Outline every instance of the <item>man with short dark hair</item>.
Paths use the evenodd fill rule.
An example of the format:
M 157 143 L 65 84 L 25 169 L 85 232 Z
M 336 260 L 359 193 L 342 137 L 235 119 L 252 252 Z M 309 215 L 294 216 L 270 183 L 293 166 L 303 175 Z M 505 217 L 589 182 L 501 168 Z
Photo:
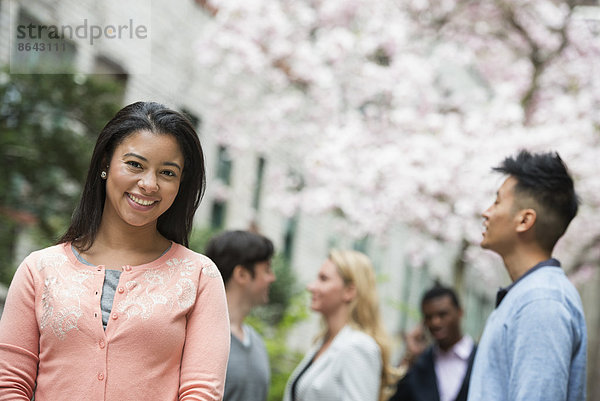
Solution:
M 418 356 L 411 365 L 406 375 L 399 381 L 396 393 L 389 401 L 466 401 L 470 374 L 476 347 L 471 337 L 462 333 L 461 324 L 463 312 L 456 294 L 451 288 L 436 285 L 425 293 L 422 298 L 421 307 L 424 324 L 434 339 L 435 343 Z
M 586 392 L 586 328 L 580 296 L 552 255 L 555 243 L 563 234 L 578 211 L 578 201 L 571 176 L 557 153 L 532 154 L 522 150 L 516 157 L 508 157 L 494 170 L 508 176 L 498 190 L 495 202 L 483 213 L 485 230 L 480 246 L 498 253 L 501 257 L 513 284 L 499 291 L 497 298 L 497 307 L 488 319 L 475 360 L 469 392 L 469 401 L 584 401 Z
M 215 262 L 222 275 L 225 285 L 231 328 L 231 346 L 223 401 L 266 401 L 270 382 L 270 368 L 265 346 L 259 334 L 243 321 L 255 306 L 267 304 L 270 284 L 276 280 L 270 264 L 274 251 L 272 242 L 264 236 L 246 231 L 226 231 L 211 239 L 204 253 Z

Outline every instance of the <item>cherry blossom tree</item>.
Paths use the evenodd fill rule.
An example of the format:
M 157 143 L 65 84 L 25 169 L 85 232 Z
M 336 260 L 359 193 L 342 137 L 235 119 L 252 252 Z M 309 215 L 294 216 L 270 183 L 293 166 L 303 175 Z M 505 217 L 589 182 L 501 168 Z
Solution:
M 575 284 L 588 283 L 600 265 L 600 112 L 600 18 L 589 16 L 599 8 L 581 7 L 582 1 L 535 0 L 201 0 L 212 18 L 197 46 L 199 65 L 211 71 L 205 110 L 206 130 L 238 152 L 252 149 L 264 153 L 277 168 L 270 168 L 270 205 L 289 215 L 297 212 L 336 215 L 343 233 L 362 237 L 368 235 L 385 242 L 386 234 L 397 225 L 413 228 L 417 233 L 405 246 L 412 266 L 425 264 L 442 248 L 457 248 L 454 264 L 455 285 L 461 287 L 466 271 L 489 282 L 498 281 L 489 265 L 500 261 L 478 247 L 482 229 L 481 212 L 492 202 L 502 177 L 495 178 L 490 169 L 522 148 L 534 151 L 558 151 L 573 173 L 583 206 L 556 251 Z M 591 372 L 595 369 L 600 352 L 599 340 L 590 337 Z M 591 378 L 590 397 L 600 391 Z
M 464 243 L 465 252 L 478 241 L 479 212 L 492 192 L 487 168 L 522 147 L 538 150 L 557 149 L 574 169 L 584 191 L 585 209 L 592 211 L 599 205 L 593 171 L 598 121 L 594 108 L 598 103 L 597 41 L 584 20 L 573 18 L 574 5 L 545 2 L 413 2 L 403 5 L 396 2 L 279 2 L 259 1 L 251 3 L 225 2 L 215 5 L 215 19 L 202 43 L 200 57 L 202 64 L 215 67 L 214 88 L 207 119 L 209 130 L 220 134 L 222 140 L 242 149 L 259 144 L 266 153 L 277 154 L 303 176 L 302 190 L 280 178 L 273 204 L 285 205 L 288 214 L 299 208 L 312 214 L 333 211 L 352 227 L 356 236 L 382 234 L 398 221 L 428 233 L 434 244 L 451 242 Z M 589 237 L 583 249 L 594 251 L 599 243 L 593 229 L 573 230 Z M 575 267 L 586 266 L 581 257 Z
M 215 0 L 202 2 L 214 16 L 198 46 L 199 63 L 212 71 L 206 110 L 206 130 L 217 134 L 220 140 L 239 150 L 253 148 L 284 161 L 273 171 L 271 199 L 285 213 L 333 213 L 358 237 L 369 235 L 383 237 L 390 228 L 400 223 L 418 229 L 430 243 L 424 247 L 419 237 L 419 261 L 448 243 L 458 245 L 457 270 L 482 259 L 478 245 L 481 229 L 481 212 L 492 199 L 498 182 L 490 174 L 491 167 L 523 147 L 536 151 L 557 150 L 573 170 L 583 202 L 581 214 L 560 246 L 574 250 L 568 270 L 587 272 L 590 263 L 597 265 L 600 245 L 598 158 L 600 88 L 599 43 L 598 33 L 573 2 L 504 0 L 499 1 L 437 0 L 405 1 L 328 0 L 324 1 Z M 292 169 L 302 177 L 301 185 L 289 178 L 284 169 Z

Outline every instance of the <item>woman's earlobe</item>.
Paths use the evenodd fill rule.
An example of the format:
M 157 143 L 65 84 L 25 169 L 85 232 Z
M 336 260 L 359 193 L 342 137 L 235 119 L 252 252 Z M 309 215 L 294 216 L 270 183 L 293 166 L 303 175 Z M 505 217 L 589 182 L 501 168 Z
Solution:
M 350 284 L 345 287 L 343 300 L 346 302 L 350 302 L 356 298 L 357 293 L 357 289 L 355 285 L 356 284 Z

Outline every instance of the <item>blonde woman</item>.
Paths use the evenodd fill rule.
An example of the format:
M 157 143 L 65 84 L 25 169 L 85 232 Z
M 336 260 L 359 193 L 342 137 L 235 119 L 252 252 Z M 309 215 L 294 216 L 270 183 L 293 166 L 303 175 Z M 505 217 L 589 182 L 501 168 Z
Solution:
M 317 278 L 306 287 L 312 295 L 311 309 L 322 314 L 324 329 L 313 346 L 292 374 L 286 387 L 283 401 L 374 401 L 383 400 L 386 387 L 393 382 L 389 359 L 390 350 L 379 311 L 375 277 L 372 265 L 368 257 L 360 252 L 345 250 L 332 250 L 320 269 Z

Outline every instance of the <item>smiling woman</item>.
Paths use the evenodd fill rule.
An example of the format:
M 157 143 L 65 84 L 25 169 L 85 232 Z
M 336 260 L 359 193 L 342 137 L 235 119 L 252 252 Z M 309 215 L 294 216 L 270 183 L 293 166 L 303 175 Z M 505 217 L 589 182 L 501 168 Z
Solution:
M 66 393 L 72 399 L 101 400 L 109 399 L 132 400 L 149 399 L 172 400 L 218 400 L 222 398 L 230 335 L 224 288 L 219 272 L 211 260 L 186 248 L 195 212 L 203 194 L 205 183 L 203 152 L 196 132 L 184 116 L 159 104 L 139 102 L 123 108 L 102 130 L 95 146 L 82 196 L 67 232 L 55 246 L 32 253 L 21 264 L 11 284 L 0 326 L 0 399 L 63 399 Z
M 161 236 L 187 247 L 193 221 L 193 217 L 203 195 L 205 186 L 205 173 L 203 152 L 197 134 L 187 119 L 180 114 L 155 103 L 146 103 L 138 102 L 123 109 L 104 127 L 96 143 L 82 197 L 73 219 L 71 226 L 60 242 L 72 241 L 85 252 L 91 246 L 97 234 L 104 214 L 109 178 L 114 172 L 110 165 L 117 162 L 131 169 L 141 168 L 144 172 L 144 165 L 148 163 L 149 154 L 140 154 L 153 151 L 160 153 L 154 163 L 164 163 L 164 175 L 168 176 L 170 171 L 179 177 L 179 189 L 173 204 L 156 218 L 156 227 Z M 179 155 L 169 154 L 169 157 L 183 157 L 178 163 L 164 155 L 162 144 L 177 141 Z M 142 181 L 142 185 L 148 185 L 147 181 Z M 177 153 L 172 146 L 172 153 Z M 145 180 L 150 177 L 144 174 Z M 133 147 L 134 143 L 140 148 Z

